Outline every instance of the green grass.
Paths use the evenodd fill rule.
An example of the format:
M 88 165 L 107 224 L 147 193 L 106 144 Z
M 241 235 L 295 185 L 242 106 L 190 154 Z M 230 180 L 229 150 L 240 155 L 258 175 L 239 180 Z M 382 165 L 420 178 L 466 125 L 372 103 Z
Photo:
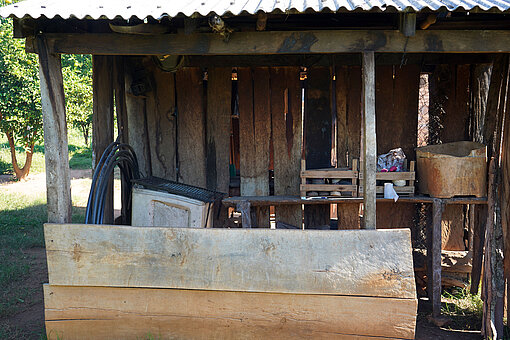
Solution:
M 443 314 L 453 320 L 449 326 L 451 329 L 474 330 L 481 330 L 481 325 L 483 310 L 483 302 L 480 297 L 480 293 L 477 295 L 471 295 L 468 288 L 459 288 L 456 287 L 443 290 L 442 299 L 442 306 L 441 310 Z

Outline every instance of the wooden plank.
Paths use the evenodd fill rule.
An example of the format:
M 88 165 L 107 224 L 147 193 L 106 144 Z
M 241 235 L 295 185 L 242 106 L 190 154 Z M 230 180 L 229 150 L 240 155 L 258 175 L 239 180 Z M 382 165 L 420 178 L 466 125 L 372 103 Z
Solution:
M 113 61 L 111 56 L 92 56 L 93 86 L 93 106 L 92 137 L 92 155 L 94 168 L 96 167 L 105 150 L 114 140 L 114 95 L 112 73 Z M 108 224 L 112 224 L 114 219 L 113 206 L 113 177 L 109 182 L 104 205 L 104 223 Z
M 432 303 L 432 315 L 435 319 L 441 316 L 441 221 L 444 208 L 444 203 L 438 199 L 433 200 L 432 224 L 428 236 L 429 240 L 428 243 L 428 259 L 429 263 L 428 268 L 428 277 L 430 278 L 427 285 L 428 295 Z
M 375 101 L 375 61 L 373 52 L 364 52 L 362 56 L 363 60 L 362 74 L 363 78 L 363 137 L 364 159 L 362 170 L 364 174 L 362 182 L 364 189 L 364 229 L 376 229 L 376 161 L 377 153 L 376 130 Z
M 336 145 L 337 151 L 337 167 L 343 167 L 352 166 L 352 159 L 359 159 L 360 153 L 361 123 L 360 119 L 361 115 L 361 71 L 360 67 L 352 67 L 343 66 L 335 68 L 335 82 L 337 130 L 337 141 Z M 359 229 L 360 225 L 360 204 L 337 204 L 337 221 L 338 229 Z
M 464 207 L 460 205 L 455 206 L 451 204 L 450 206 L 446 206 L 442 215 L 441 227 L 442 239 L 442 249 L 452 251 L 461 251 L 466 250 L 466 245 L 464 241 Z
M 474 227 L 473 248 L 473 269 L 471 275 L 471 285 L 470 292 L 475 295 L 478 294 L 479 287 L 481 278 L 483 257 L 483 252 L 485 241 L 485 229 L 487 218 L 487 205 L 475 205 Z
M 205 229 L 90 225 L 67 225 L 45 224 L 45 234 L 50 284 L 59 285 L 113 286 L 122 287 L 156 287 L 194 289 L 351 295 L 415 298 L 415 291 L 410 236 L 410 230 L 354 231 L 317 231 L 254 229 Z M 360 259 L 353 269 L 352 258 Z
M 165 72 L 155 65 L 152 59 L 148 59 L 145 64 L 151 80 L 152 86 L 152 90 L 147 96 L 147 123 L 149 134 L 149 138 L 151 157 L 152 175 L 170 180 L 176 180 L 176 127 L 175 108 L 176 104 L 175 87 L 175 75 L 169 72 Z
M 131 88 L 134 78 L 134 73 L 142 67 L 140 59 L 131 57 L 132 58 L 126 58 L 124 68 L 126 70 L 125 77 L 126 101 L 126 106 L 129 136 L 128 144 L 130 144 L 136 153 L 139 167 L 142 177 L 149 175 L 152 169 L 151 168 L 150 145 L 148 143 L 148 132 L 146 128 L 146 99 L 141 96 L 136 96 L 131 93 Z
M 206 188 L 206 129 L 205 125 L 206 117 L 202 99 L 204 95 L 203 77 L 203 73 L 200 68 L 182 68 L 176 72 L 176 81 L 177 103 L 178 107 L 177 120 L 178 129 L 177 134 L 177 143 L 179 154 L 178 165 L 178 181 L 188 184 Z
M 510 203 L 506 197 L 510 197 L 510 154 L 509 156 L 510 148 L 510 121 L 509 114 L 507 109 L 502 137 L 503 143 L 501 149 L 501 185 L 500 183 L 501 197 L 501 221 L 504 241 L 504 276 L 508 283 L 509 282 L 510 276 Z M 507 284 L 505 293 L 506 297 L 505 303 L 507 306 L 510 299 L 510 289 Z M 506 313 L 507 321 L 510 313 L 506 308 Z
M 48 49 L 47 42 L 42 37 L 37 40 L 39 52 L 39 68 L 41 99 L 45 147 L 46 180 L 47 192 L 47 201 L 48 221 L 56 223 L 66 223 L 71 221 L 71 197 L 68 146 L 65 103 L 65 98 L 63 84 L 61 60 L 60 56 L 51 53 Z
M 149 333 L 155 337 L 169 339 L 259 339 L 264 338 L 290 339 L 303 338 L 326 339 L 386 339 L 390 338 L 414 339 L 417 304 L 416 298 L 408 299 L 338 296 L 279 294 L 192 290 L 89 287 L 72 287 L 44 285 L 46 328 L 49 340 L 57 335 L 65 339 L 109 339 L 113 338 L 132 339 L 146 338 Z
M 49 48 L 49 53 L 128 55 L 146 55 L 150 54 L 161 55 L 173 54 L 180 55 L 220 55 L 229 54 L 236 55 L 326 53 L 353 53 L 367 51 L 394 53 L 401 53 L 404 49 L 407 53 L 420 52 L 448 52 L 452 53 L 475 52 L 486 53 L 509 52 L 510 38 L 508 31 L 498 30 L 420 30 L 412 37 L 406 37 L 396 30 L 312 30 L 308 31 L 282 31 L 236 32 L 231 35 L 227 44 L 220 35 L 211 33 L 181 34 L 170 34 L 145 36 L 110 33 L 93 33 L 45 34 Z M 30 52 L 32 44 L 29 40 L 27 44 Z
M 332 76 L 330 67 L 312 67 L 307 70 L 307 87 L 305 91 L 306 96 L 305 101 L 304 126 L 305 156 L 307 169 L 317 169 L 331 167 L 332 116 L 331 107 Z M 330 224 L 330 205 L 324 205 L 322 206 L 305 206 L 304 211 L 304 220 L 305 228 L 315 228 L 321 226 Z
M 269 195 L 269 141 L 270 137 L 269 98 L 269 76 L 268 69 L 238 68 L 239 109 L 240 147 L 240 161 L 241 195 L 250 195 L 265 196 Z M 256 219 L 256 226 L 265 228 L 269 227 L 269 207 L 255 208 Z M 257 99 L 262 102 L 257 104 Z
M 336 203 L 349 204 L 362 203 L 363 198 L 359 197 L 342 197 L 323 199 L 302 199 L 298 196 L 240 196 L 238 197 L 230 197 L 223 200 L 223 203 L 228 205 L 233 206 L 242 201 L 250 201 L 254 206 L 265 205 L 305 204 L 313 204 Z M 446 199 L 440 199 L 447 205 L 457 204 L 455 205 L 473 204 L 479 206 L 487 206 L 487 198 L 465 197 L 467 198 L 457 197 L 456 198 Z M 427 196 L 419 196 L 407 197 L 400 197 L 396 203 L 391 199 L 377 198 L 377 202 L 382 202 L 398 204 L 405 202 L 406 203 L 433 203 L 434 198 Z
M 414 223 L 413 221 L 416 217 L 416 209 L 414 203 L 394 202 L 381 202 L 377 201 L 377 229 L 398 228 L 413 228 Z
M 300 69 L 296 67 L 270 68 L 271 92 L 271 111 L 272 131 L 274 147 L 274 195 L 299 195 L 300 176 L 300 162 L 302 151 L 302 94 L 299 73 Z M 275 206 L 275 216 L 276 222 L 283 222 L 300 228 L 302 224 L 302 210 L 300 206 L 289 207 Z
M 230 137 L 231 115 L 231 68 L 213 68 L 208 70 L 207 101 L 207 139 L 206 143 L 207 149 L 207 171 L 206 175 L 207 181 L 207 188 L 213 190 L 228 193 L 229 185 L 229 153 Z

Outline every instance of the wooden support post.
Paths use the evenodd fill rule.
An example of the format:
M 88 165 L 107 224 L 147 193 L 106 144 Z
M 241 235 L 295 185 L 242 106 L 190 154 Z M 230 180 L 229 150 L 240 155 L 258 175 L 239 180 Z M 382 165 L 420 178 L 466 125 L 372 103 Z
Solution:
M 39 65 L 41 100 L 44 132 L 46 175 L 48 221 L 55 223 L 66 223 L 71 221 L 71 198 L 67 131 L 65 105 L 65 98 L 63 84 L 61 61 L 60 55 L 49 53 L 46 41 L 42 37 L 37 40 L 39 52 Z
M 94 168 L 97 165 L 104 151 L 113 141 L 113 120 L 114 102 L 113 97 L 112 60 L 112 56 L 102 56 L 94 55 L 92 60 L 93 64 L 93 132 L 92 139 L 93 161 Z M 104 223 L 109 224 L 113 224 L 113 178 L 109 184 L 105 201 L 104 218 Z
M 441 236 L 441 226 L 442 214 L 444 210 L 444 202 L 440 199 L 433 199 L 433 208 L 432 225 L 429 231 L 427 244 L 428 246 L 427 254 L 428 260 L 428 280 L 427 287 L 429 299 L 432 303 L 432 314 L 433 318 L 438 318 L 441 314 L 441 243 L 442 245 Z
M 363 103 L 363 140 L 364 154 L 363 171 L 364 205 L 364 229 L 376 229 L 376 159 L 377 155 L 376 134 L 375 103 L 375 63 L 374 52 L 363 52 L 363 65 L 362 69 L 363 87 L 363 95 L 362 99 Z
M 241 201 L 243 202 L 239 202 L 236 206 L 236 210 L 241 213 L 242 223 L 242 227 L 245 228 L 252 228 L 251 213 L 251 205 L 249 201 Z
M 129 139 L 128 130 L 128 123 L 126 101 L 125 81 L 124 56 L 115 56 L 113 59 L 113 84 L 115 100 L 115 107 L 117 122 L 117 129 L 119 137 L 119 142 L 124 143 L 128 143 Z M 130 225 L 131 217 L 127 215 L 128 207 L 131 203 L 126 202 L 125 198 L 131 197 L 131 193 L 128 188 L 130 186 L 125 181 L 121 181 L 121 198 L 122 196 L 121 205 L 121 214 L 120 219 L 115 221 L 117 224 Z

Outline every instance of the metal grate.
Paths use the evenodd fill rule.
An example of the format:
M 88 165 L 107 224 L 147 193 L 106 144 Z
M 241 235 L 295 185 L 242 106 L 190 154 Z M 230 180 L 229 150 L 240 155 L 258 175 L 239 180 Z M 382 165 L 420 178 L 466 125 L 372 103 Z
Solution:
M 227 196 L 225 193 L 209 190 L 204 188 L 198 187 L 156 177 L 148 177 L 148 178 L 132 180 L 133 183 L 148 189 L 174 194 L 197 200 L 207 203 L 211 203 L 219 199 L 221 199 Z

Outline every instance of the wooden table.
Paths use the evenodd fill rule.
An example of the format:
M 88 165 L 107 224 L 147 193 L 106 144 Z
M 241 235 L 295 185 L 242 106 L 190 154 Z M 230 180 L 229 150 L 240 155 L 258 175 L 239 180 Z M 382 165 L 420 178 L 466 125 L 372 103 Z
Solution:
M 427 235 L 427 253 L 428 271 L 427 276 L 429 277 L 427 290 L 432 303 L 433 315 L 434 318 L 439 318 L 441 314 L 441 247 L 442 243 L 441 236 L 441 226 L 442 216 L 445 205 L 452 204 L 487 204 L 487 198 L 464 197 L 444 198 L 436 198 L 418 195 L 411 197 L 400 197 L 395 204 L 400 202 L 411 203 L 419 203 L 432 204 L 433 214 L 432 225 Z M 327 198 L 318 198 L 306 199 L 296 196 L 238 196 L 236 197 L 230 197 L 223 200 L 224 205 L 235 207 L 241 213 L 243 227 L 251 228 L 252 222 L 251 223 L 250 210 L 251 206 L 268 206 L 302 204 L 324 204 L 363 203 L 363 197 L 347 198 L 349 197 Z M 377 198 L 377 202 L 389 202 L 394 201 L 391 199 Z

